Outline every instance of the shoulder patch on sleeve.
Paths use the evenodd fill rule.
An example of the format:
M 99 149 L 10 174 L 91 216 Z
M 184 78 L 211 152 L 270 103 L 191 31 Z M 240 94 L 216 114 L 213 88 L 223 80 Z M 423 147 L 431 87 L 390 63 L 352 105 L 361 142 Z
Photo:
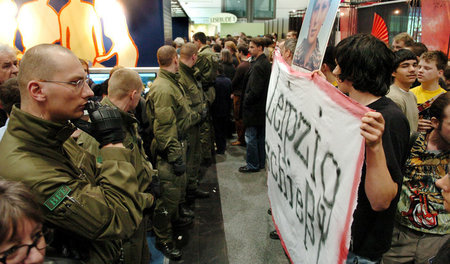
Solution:
M 53 211 L 67 196 L 70 192 L 71 190 L 68 186 L 64 185 L 62 185 L 56 192 L 52 194 L 52 195 L 49 199 L 44 202 L 44 205 L 51 211 Z

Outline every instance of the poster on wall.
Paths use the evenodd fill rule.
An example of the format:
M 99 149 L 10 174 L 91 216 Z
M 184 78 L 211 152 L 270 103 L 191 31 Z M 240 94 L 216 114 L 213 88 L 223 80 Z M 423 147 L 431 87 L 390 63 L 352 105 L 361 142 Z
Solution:
M 29 48 L 42 43 L 53 43 L 62 45 L 70 49 L 80 58 L 88 61 L 91 66 L 96 67 L 121 65 L 126 67 L 147 66 L 156 66 L 156 50 L 160 46 L 164 43 L 163 34 L 163 24 L 154 23 L 162 16 L 162 1 L 86 0 L 42 0 L 28 1 L 0 0 L 0 43 L 5 43 L 18 49 L 22 54 Z M 146 49 L 139 50 L 138 46 L 143 47 L 145 43 Z M 149 55 L 148 50 L 155 53 Z M 159 14 L 153 16 L 152 12 Z
M 364 141 L 360 133 L 361 118 L 369 109 L 352 100 L 343 94 L 325 80 L 317 75 L 295 71 L 276 52 L 271 76 L 266 107 L 266 147 L 268 170 L 268 192 L 274 223 L 284 248 L 292 263 L 343 263 L 347 256 L 350 239 L 350 229 L 353 211 L 356 207 L 357 190 L 359 185 L 364 157 Z
M 340 0 L 311 0 L 308 5 L 305 17 L 303 21 L 294 55 L 293 64 L 293 68 L 300 71 L 306 72 L 320 69 L 321 64 L 337 12 Z

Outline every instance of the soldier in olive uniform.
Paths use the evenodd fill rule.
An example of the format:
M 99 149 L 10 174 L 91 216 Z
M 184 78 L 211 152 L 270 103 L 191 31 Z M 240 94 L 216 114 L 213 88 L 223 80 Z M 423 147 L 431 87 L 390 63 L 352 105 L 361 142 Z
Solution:
M 143 148 L 143 144 L 138 132 L 138 122 L 132 113 L 136 108 L 139 102 L 143 88 L 143 85 L 139 74 L 131 69 L 121 68 L 112 74 L 108 83 L 108 95 L 102 99 L 101 104 L 110 106 L 118 109 L 122 118 L 122 127 L 125 132 L 125 137 L 123 143 L 125 147 L 131 150 L 132 156 L 136 163 L 135 168 L 139 185 L 139 192 L 148 192 L 155 196 L 159 194 L 158 185 L 159 181 L 157 177 L 157 173 L 149 161 Z M 149 249 L 147 243 L 146 236 L 147 226 L 149 218 L 149 212 L 145 212 L 141 224 L 135 234 L 128 240 L 124 242 L 124 263 L 136 264 L 140 263 L 144 264 L 148 264 L 150 260 Z M 98 149 L 98 144 L 91 136 L 84 132 L 85 140 L 82 147 L 87 150 L 97 146 Z M 101 154 L 96 157 L 101 164 L 102 158 Z M 91 140 L 86 139 L 90 136 Z M 98 153 L 90 153 L 95 155 Z
M 205 103 L 203 99 L 203 92 L 201 89 L 201 83 L 196 78 L 199 71 L 194 66 L 196 62 L 198 53 L 197 48 L 193 43 L 187 43 L 180 50 L 180 64 L 179 68 L 180 78 L 179 82 L 184 91 L 185 92 L 190 106 L 193 111 L 200 112 L 205 108 Z M 187 159 L 186 163 L 187 167 L 186 173 L 188 182 L 187 185 L 187 193 L 188 197 L 201 198 L 205 198 L 209 197 L 209 192 L 198 189 L 198 185 L 200 169 L 201 157 L 200 130 L 200 123 L 191 127 L 187 132 Z M 180 213 L 186 215 L 193 215 L 193 212 L 186 206 L 182 202 L 180 210 Z
M 173 226 L 178 224 L 183 225 L 188 221 L 192 222 L 191 218 L 185 218 L 179 217 L 178 208 L 182 193 L 186 186 L 186 181 L 185 172 L 186 168 L 185 161 L 185 141 L 186 131 L 192 126 L 201 121 L 203 114 L 191 110 L 186 99 L 185 93 L 178 83 L 179 78 L 178 71 L 178 57 L 175 49 L 171 46 L 164 46 L 158 49 L 157 54 L 158 62 L 160 66 L 160 70 L 157 77 L 152 86 L 147 101 L 147 112 L 153 127 L 154 138 L 151 145 L 152 153 L 156 153 L 157 157 L 157 167 L 159 174 L 161 185 L 161 198 L 157 200 L 153 218 L 154 222 L 154 231 L 156 235 L 156 246 L 164 255 L 173 260 L 181 259 L 181 251 L 174 246 L 173 239 Z
M 198 32 L 193 35 L 193 42 L 197 47 L 199 51 L 197 61 L 195 65 L 199 71 L 199 76 L 207 105 L 210 107 L 215 98 L 215 90 L 214 85 L 218 67 L 219 59 L 210 47 L 206 45 L 206 35 L 202 32 Z M 201 142 L 201 152 L 203 161 L 208 164 L 212 161 L 212 153 L 214 150 L 214 138 L 212 126 L 212 119 L 210 115 L 205 122 L 201 124 L 200 134 Z
M 143 209 L 152 207 L 153 199 L 152 194 L 139 193 L 139 185 L 131 155 L 131 151 L 122 145 L 124 134 L 121 128 L 120 115 L 117 110 L 106 106 L 90 110 L 91 127 L 85 126 L 99 143 L 103 162 L 101 166 L 97 166 L 95 157 L 81 149 L 70 136 L 75 129 L 69 119 L 78 124 L 78 120 L 83 114 L 87 100 L 93 94 L 87 83 L 86 75 L 77 57 L 69 50 L 59 45 L 41 44 L 27 50 L 21 61 L 21 69 L 18 76 L 19 87 L 21 94 L 21 107 L 13 107 L 8 128 L 0 145 L 0 177 L 8 180 L 21 181 L 30 188 L 42 208 L 46 225 L 55 229 L 55 241 L 51 244 L 52 250 L 47 250 L 47 255 L 79 260 L 83 263 L 122 263 L 122 240 L 133 235 L 141 222 Z

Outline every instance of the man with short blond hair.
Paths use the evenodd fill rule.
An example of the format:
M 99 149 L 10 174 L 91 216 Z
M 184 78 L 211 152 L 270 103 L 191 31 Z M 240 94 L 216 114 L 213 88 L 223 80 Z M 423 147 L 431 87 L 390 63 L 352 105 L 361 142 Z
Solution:
M 185 93 L 191 109 L 196 112 L 203 112 L 206 108 L 206 104 L 200 79 L 200 71 L 195 66 L 198 55 L 197 47 L 192 43 L 187 43 L 181 48 L 180 55 L 180 64 L 179 68 L 180 78 L 179 82 Z M 198 188 L 200 177 L 201 150 L 200 133 L 201 122 L 188 129 L 187 134 L 186 174 L 187 178 L 187 182 L 186 197 L 189 203 L 196 198 L 205 198 L 209 197 L 209 192 L 201 190 Z M 185 198 L 183 195 L 180 205 L 180 215 L 192 217 L 194 216 L 193 211 L 189 208 L 185 202 Z
M 185 145 L 186 131 L 192 126 L 198 123 L 203 118 L 200 113 L 191 111 L 186 98 L 184 90 L 179 85 L 179 75 L 177 75 L 179 67 L 179 61 L 175 48 L 167 45 L 158 49 L 157 54 L 158 61 L 160 65 L 160 70 L 153 84 L 147 99 L 147 112 L 153 128 L 154 138 L 151 144 L 151 151 L 156 155 L 157 163 L 161 184 L 161 198 L 157 200 L 153 216 L 154 230 L 156 237 L 156 246 L 164 255 L 172 260 L 177 260 L 181 259 L 182 253 L 176 246 L 173 240 L 173 226 L 186 226 L 192 224 L 192 218 L 180 217 L 178 210 L 183 188 L 186 188 L 186 178 L 185 174 L 186 168 Z
M 152 180 L 157 184 L 157 173 L 153 168 L 152 164 L 150 163 L 143 147 L 142 140 L 138 132 L 138 122 L 132 112 L 135 110 L 139 102 L 143 88 L 143 84 L 139 75 L 136 71 L 125 68 L 119 68 L 111 76 L 108 83 L 108 95 L 102 99 L 101 104 L 109 106 L 118 109 L 122 120 L 122 127 L 125 132 L 124 145 L 131 151 L 131 155 L 135 163 L 136 174 L 139 185 L 138 190 L 142 193 L 149 193 L 156 197 L 158 193 L 153 187 Z M 124 255 L 124 263 L 147 264 L 150 260 L 149 250 L 146 238 L 146 233 L 148 226 L 149 214 L 145 213 L 137 231 L 128 239 L 123 242 Z M 86 133 L 82 133 L 80 137 L 84 142 L 83 147 L 88 151 L 98 148 L 98 143 Z M 99 163 L 102 163 L 102 156 L 96 151 L 90 153 L 96 156 Z
M 394 51 L 398 51 L 398 50 L 413 46 L 414 42 L 413 38 L 407 33 L 405 32 L 404 32 L 397 34 L 394 38 L 392 44 L 392 50 Z

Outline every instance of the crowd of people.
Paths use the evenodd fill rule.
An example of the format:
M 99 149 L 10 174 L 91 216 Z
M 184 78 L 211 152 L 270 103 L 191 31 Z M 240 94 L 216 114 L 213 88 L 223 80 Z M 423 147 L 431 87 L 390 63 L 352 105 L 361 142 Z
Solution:
M 179 38 L 157 50 L 159 71 L 147 94 L 143 94 L 143 84 L 137 71 L 119 66 L 113 69 L 108 80 L 98 86 L 91 82 L 87 63 L 77 58 L 73 52 L 59 45 L 41 44 L 27 50 L 19 63 L 14 49 L 0 43 L 0 99 L 2 114 L 0 134 L 0 263 L 42 263 L 44 259 L 58 263 L 149 263 L 150 257 L 146 236 L 149 231 L 156 236 L 156 248 L 171 260 L 180 260 L 183 254 L 174 241 L 175 230 L 191 227 L 196 213 L 192 210 L 195 199 L 207 199 L 211 193 L 201 188 L 202 166 L 208 167 L 230 147 L 246 147 L 246 160 L 239 173 L 252 173 L 265 170 L 265 111 L 273 54 L 277 49 L 286 64 L 291 65 L 297 44 L 297 32 L 291 31 L 280 41 L 273 35 L 258 37 L 245 36 L 208 37 L 202 32 L 195 33 L 189 43 Z M 450 179 L 448 167 L 450 151 L 450 81 L 447 56 L 442 51 L 428 51 L 424 44 L 415 42 L 407 33 L 401 33 L 394 38 L 392 48 L 369 34 L 359 34 L 343 39 L 336 47 L 328 46 L 319 70 L 311 74 L 318 74 L 350 98 L 374 110 L 365 114 L 361 121 L 361 133 L 365 141 L 365 158 L 351 230 L 351 241 L 347 263 L 448 263 L 450 255 Z M 233 132 L 238 136 L 227 147 L 227 138 L 233 138 Z M 269 237 L 279 238 L 275 230 Z

